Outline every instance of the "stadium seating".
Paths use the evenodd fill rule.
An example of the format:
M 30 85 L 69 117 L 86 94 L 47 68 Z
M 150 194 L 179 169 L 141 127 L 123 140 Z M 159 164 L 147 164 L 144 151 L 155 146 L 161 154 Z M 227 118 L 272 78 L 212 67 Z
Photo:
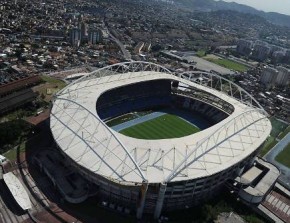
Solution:
M 201 100 L 197 97 L 188 97 L 191 95 L 187 92 L 188 95 L 179 95 L 172 91 L 171 86 L 171 80 L 155 80 L 153 81 L 149 81 L 138 83 L 137 84 L 124 86 L 113 89 L 102 94 L 97 101 L 97 108 L 98 114 L 101 119 L 106 120 L 134 111 L 146 110 L 163 107 L 174 107 L 179 108 L 182 110 L 187 110 L 201 114 L 213 124 L 220 122 L 222 120 L 228 116 L 226 113 L 215 107 Z M 197 96 L 196 92 L 191 92 L 193 96 Z M 213 98 L 207 102 L 211 102 L 215 99 Z
M 175 98 L 174 102 L 175 106 L 181 109 L 184 109 L 196 112 L 207 118 L 213 124 L 215 124 L 219 122 L 228 116 L 225 112 L 223 112 L 215 107 L 206 103 L 202 101 L 197 100 L 192 98 L 181 96 L 175 96 Z
M 107 119 L 122 115 L 131 111 L 138 111 L 146 109 L 150 109 L 159 106 L 166 106 L 170 105 L 171 97 L 171 82 L 168 80 L 159 80 L 155 81 L 149 81 L 117 88 L 104 93 L 97 101 L 97 108 L 98 114 L 101 119 Z

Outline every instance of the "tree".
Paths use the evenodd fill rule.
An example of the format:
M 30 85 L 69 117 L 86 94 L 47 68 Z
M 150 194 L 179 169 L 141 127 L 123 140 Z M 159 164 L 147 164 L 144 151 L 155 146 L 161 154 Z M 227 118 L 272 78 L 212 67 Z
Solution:
M 217 213 L 215 209 L 215 208 L 210 205 L 207 204 L 203 206 L 202 209 L 201 213 L 202 215 L 202 219 L 204 219 L 204 222 L 211 222 L 216 219 L 217 215 Z

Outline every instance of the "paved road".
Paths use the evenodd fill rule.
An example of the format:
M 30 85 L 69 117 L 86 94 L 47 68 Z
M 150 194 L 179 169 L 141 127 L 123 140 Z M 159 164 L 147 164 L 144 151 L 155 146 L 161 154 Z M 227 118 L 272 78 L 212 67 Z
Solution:
M 290 186 L 290 168 L 287 167 L 281 164 L 275 160 L 275 158 L 290 142 L 290 133 L 288 133 L 285 137 L 270 150 L 264 157 L 266 160 L 272 163 L 277 166 L 281 170 L 281 174 L 280 179 L 285 183 Z
M 108 22 L 107 24 L 106 19 L 105 16 L 103 20 L 104 26 L 104 28 L 108 34 L 111 40 L 113 40 L 120 48 L 125 59 L 129 61 L 131 60 L 131 55 L 129 51 L 125 49 L 125 48 L 124 44 L 120 41 L 113 35 L 110 32 L 108 26 Z M 110 11 L 110 9 L 105 10 L 108 11 Z
M 131 60 L 131 56 L 130 52 L 126 49 L 125 48 L 124 44 L 121 42 L 114 36 L 109 32 L 109 29 L 108 31 L 109 37 L 119 46 L 125 59 L 127 60 Z

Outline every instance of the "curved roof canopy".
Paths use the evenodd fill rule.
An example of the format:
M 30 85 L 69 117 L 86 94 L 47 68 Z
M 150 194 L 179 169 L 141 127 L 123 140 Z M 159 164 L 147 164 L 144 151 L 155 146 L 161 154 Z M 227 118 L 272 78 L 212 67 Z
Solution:
M 254 98 L 243 89 L 231 82 L 215 74 L 202 72 L 191 72 L 180 74 L 173 73 L 165 68 L 155 64 L 144 62 L 131 62 L 117 64 L 97 70 L 70 84 L 56 95 L 51 112 L 51 128 L 54 138 L 58 145 L 67 155 L 81 166 L 96 174 L 124 184 L 139 183 L 145 180 L 151 183 L 187 180 L 211 175 L 230 167 L 247 157 L 263 143 L 270 133 L 271 125 L 266 113 Z M 156 140 L 145 140 L 128 137 L 118 133 L 108 127 L 98 116 L 96 109 L 96 101 L 101 94 L 110 89 L 138 82 L 159 79 L 167 79 L 174 80 L 216 96 L 231 104 L 234 108 L 234 112 L 228 117 L 210 128 L 194 134 L 180 138 Z

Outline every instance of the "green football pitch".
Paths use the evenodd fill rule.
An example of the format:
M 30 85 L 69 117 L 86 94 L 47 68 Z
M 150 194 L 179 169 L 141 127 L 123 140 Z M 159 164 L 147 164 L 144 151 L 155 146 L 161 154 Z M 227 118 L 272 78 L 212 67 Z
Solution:
M 130 127 L 122 130 L 119 132 L 125 135 L 130 137 L 142 139 L 160 139 L 173 138 L 177 138 L 189 135 L 200 131 L 200 129 L 175 115 L 170 114 L 166 114 L 159 117 L 153 119 Z
M 288 145 L 276 156 L 275 160 L 286 166 L 290 168 L 290 143 L 288 143 Z

